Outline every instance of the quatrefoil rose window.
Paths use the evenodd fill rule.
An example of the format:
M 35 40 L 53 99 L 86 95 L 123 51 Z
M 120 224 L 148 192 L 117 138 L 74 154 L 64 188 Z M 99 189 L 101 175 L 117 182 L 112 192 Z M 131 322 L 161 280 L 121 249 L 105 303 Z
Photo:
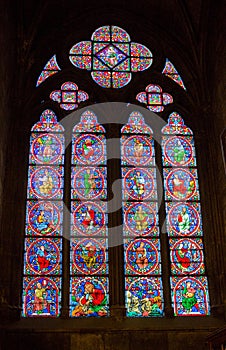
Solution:
M 71 48 L 69 57 L 71 62 L 75 67 L 91 71 L 91 75 L 94 81 L 99 85 L 106 88 L 122 88 L 130 82 L 132 78 L 132 72 L 134 73 L 148 69 L 152 63 L 152 54 L 150 50 L 142 44 L 131 42 L 129 34 L 124 30 L 116 26 L 108 26 L 99 27 L 92 35 L 91 41 L 82 41 L 76 44 Z

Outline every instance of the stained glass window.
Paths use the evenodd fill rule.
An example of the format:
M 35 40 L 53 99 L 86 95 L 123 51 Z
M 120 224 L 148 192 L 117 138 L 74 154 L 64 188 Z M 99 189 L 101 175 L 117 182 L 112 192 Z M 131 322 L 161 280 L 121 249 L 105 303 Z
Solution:
M 175 316 L 201 316 L 209 314 L 208 288 L 204 261 L 202 221 L 201 212 L 195 151 L 192 131 L 185 125 L 183 120 L 179 114 L 172 112 L 169 117 L 168 123 L 162 130 L 162 155 L 165 193 L 167 220 L 167 228 L 169 239 L 171 266 L 171 282 L 172 304 Z
M 24 258 L 23 299 L 23 306 L 22 315 L 25 317 L 58 317 L 60 312 L 62 258 L 61 254 L 62 240 L 62 213 L 63 179 L 64 145 L 63 126 L 57 122 L 56 115 L 50 110 L 45 110 L 40 117 L 40 121 L 33 126 L 30 141 L 30 145 L 26 215 Z
M 168 77 L 175 81 L 175 82 L 185 90 L 186 90 L 185 86 L 182 79 L 180 75 L 172 63 L 166 57 L 166 60 L 164 68 L 162 72 L 162 74 L 163 74 Z
M 99 317 L 108 315 L 108 260 L 107 237 L 107 192 L 106 183 L 107 179 L 106 162 L 106 146 L 105 131 L 103 127 L 98 123 L 96 115 L 91 111 L 87 110 L 81 116 L 81 121 L 73 128 L 72 149 L 72 164 L 71 191 L 72 205 L 71 210 L 72 214 L 71 219 L 71 254 L 70 303 L 70 317 L 86 317 L 95 316 Z
M 124 30 L 116 26 L 107 25 L 99 28 L 92 34 L 91 41 L 83 41 L 76 44 L 70 49 L 69 57 L 72 64 L 79 69 L 84 69 L 91 71 L 91 75 L 94 81 L 99 85 L 106 88 L 121 88 L 128 84 L 131 80 L 133 73 L 148 69 L 152 63 L 152 54 L 148 48 L 141 44 L 132 42 L 128 33 Z
M 36 86 L 37 87 L 42 83 L 48 78 L 53 75 L 57 73 L 61 70 L 58 64 L 56 59 L 56 55 L 54 55 L 46 64 L 43 69 L 37 81 Z
M 154 112 L 161 112 L 164 110 L 164 106 L 173 103 L 173 98 L 170 94 L 162 92 L 162 88 L 160 86 L 152 84 L 150 84 L 145 88 L 145 92 L 141 92 L 137 94 L 136 99 L 140 102 L 146 104 L 146 107 L 150 110 Z
M 132 317 L 154 317 L 163 315 L 163 296 L 161 274 L 160 242 L 159 238 L 158 219 L 156 179 L 155 158 L 153 134 L 152 129 L 146 124 L 142 115 L 138 112 L 133 112 L 130 116 L 127 124 L 122 128 L 121 145 L 121 158 L 123 186 L 123 218 L 124 226 L 123 230 L 125 253 L 125 279 L 127 316 Z
M 53 101 L 60 103 L 60 107 L 63 109 L 68 110 L 72 110 L 77 109 L 79 104 L 84 101 L 86 101 L 89 97 L 87 93 L 83 91 L 78 89 L 78 87 L 75 83 L 71 82 L 65 82 L 65 83 L 61 85 L 61 90 L 55 90 L 51 92 L 50 97 Z

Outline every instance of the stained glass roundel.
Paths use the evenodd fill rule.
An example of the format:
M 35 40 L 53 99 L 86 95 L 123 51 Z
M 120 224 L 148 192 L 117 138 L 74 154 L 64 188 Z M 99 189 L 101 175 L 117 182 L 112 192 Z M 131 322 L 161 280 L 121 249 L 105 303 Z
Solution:
M 73 245 L 73 258 L 72 256 L 73 264 L 73 268 L 77 273 L 77 271 L 84 274 L 95 274 L 101 271 L 106 272 L 106 258 L 106 254 L 104 246 L 101 243 L 101 239 L 96 240 L 88 238 L 75 242 Z
M 124 141 L 122 149 L 123 153 L 122 156 L 126 161 L 128 165 L 142 165 L 150 164 L 152 159 L 153 152 L 151 143 L 146 137 L 137 135 L 136 136 L 132 136 L 128 138 Z
M 153 175 L 150 171 L 143 168 L 135 168 L 130 170 L 125 174 L 124 183 L 125 192 L 125 196 L 129 198 L 139 200 L 143 199 L 143 200 L 148 198 L 152 196 L 154 189 L 154 179 Z
M 26 241 L 26 258 L 25 273 L 28 274 L 30 273 L 41 274 L 59 273 L 60 251 L 60 239 L 56 238 L 54 239 L 42 238 L 38 239 L 34 238 L 27 238 Z
M 73 188 L 72 193 L 74 198 L 93 199 L 99 198 L 105 195 L 106 190 L 106 186 L 105 182 L 106 172 L 105 168 L 101 168 L 85 167 L 86 168 L 81 168 L 77 170 L 73 169 L 72 173 L 73 177 Z
M 34 204 L 32 203 L 28 203 L 27 216 L 28 225 L 27 230 L 29 235 L 34 234 L 43 236 L 54 235 L 59 228 L 61 221 L 61 210 L 58 205 L 48 201 L 42 202 L 40 201 Z
M 102 142 L 101 141 L 100 137 L 94 135 L 86 134 L 88 135 L 83 135 L 77 138 L 75 142 L 74 149 L 74 153 L 76 157 L 78 162 L 82 164 L 88 164 L 92 165 L 98 163 L 99 163 L 103 160 L 104 154 L 104 147 Z
M 128 273 L 145 274 L 145 275 L 153 272 L 158 275 L 159 271 L 158 265 L 159 263 L 159 255 L 157 247 L 158 244 L 158 240 L 153 241 L 141 238 L 143 239 L 138 239 L 134 240 L 129 244 L 127 245 L 126 252 L 126 268 Z
M 141 44 L 131 42 L 129 35 L 125 30 L 116 26 L 107 25 L 99 28 L 94 32 L 91 38 L 91 41 L 83 41 L 76 44 L 71 48 L 69 55 L 69 59 L 74 66 L 80 69 L 85 69 L 91 71 L 91 75 L 94 81 L 99 85 L 106 88 L 122 88 L 130 82 L 132 77 L 132 72 L 142 71 L 148 69 L 152 63 L 152 54 L 148 48 Z
M 156 215 L 153 208 L 152 207 L 151 203 L 137 202 L 139 203 L 134 203 L 130 205 L 126 204 L 124 207 L 125 213 L 125 222 L 127 227 L 134 237 L 135 235 L 142 236 L 152 235 L 152 233 L 156 227 L 157 223 L 156 222 Z
M 104 203 L 97 204 L 93 202 L 84 202 L 81 204 L 77 204 L 77 205 L 74 211 L 74 223 L 75 229 L 79 233 L 83 234 L 84 235 L 92 235 L 100 233 L 105 223 L 105 214 L 103 210 L 104 204 Z
M 193 203 L 194 204 L 183 203 L 179 203 L 172 206 L 171 204 L 169 211 L 168 212 L 168 219 L 170 227 L 169 228 L 170 235 L 175 235 L 188 236 L 192 235 L 198 231 L 199 230 L 200 222 L 200 216 L 198 212 L 200 209 L 197 204 Z
M 32 147 L 31 152 L 34 159 L 37 163 L 44 164 L 46 163 L 51 164 L 56 163 L 59 159 L 62 153 L 62 139 L 61 135 L 57 135 L 45 133 L 46 134 L 41 134 L 36 137 L 34 137 L 34 139 L 32 143 Z
M 202 253 L 203 246 L 202 242 L 200 238 L 194 239 L 185 238 L 178 240 L 173 237 L 170 241 L 171 253 L 170 251 L 171 256 L 171 260 L 172 270 L 173 274 L 177 273 L 178 274 L 194 274 L 196 273 L 203 274 L 204 272 L 203 251 Z
M 187 200 L 191 198 L 194 194 L 196 190 L 196 180 L 194 176 L 190 171 L 184 169 L 180 169 L 176 169 L 171 171 L 168 175 L 166 179 L 166 185 L 169 195 L 173 198 L 177 200 Z
M 49 167 L 40 167 L 35 169 L 31 176 L 30 182 L 31 190 L 31 196 L 38 198 L 51 198 L 56 197 L 60 198 L 61 179 L 61 175 L 58 171 L 53 168 Z

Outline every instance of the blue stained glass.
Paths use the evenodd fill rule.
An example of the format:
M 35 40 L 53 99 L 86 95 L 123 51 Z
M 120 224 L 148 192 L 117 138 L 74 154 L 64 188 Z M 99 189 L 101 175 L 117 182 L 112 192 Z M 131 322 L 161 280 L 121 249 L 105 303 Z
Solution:
M 32 235 L 49 236 L 61 235 L 62 227 L 62 215 L 63 207 L 61 202 L 41 201 L 35 202 L 37 201 L 27 201 L 26 227 L 26 234 L 30 236 Z
M 203 244 L 201 238 L 184 238 L 180 239 L 172 238 L 170 240 L 170 248 L 171 266 L 172 274 L 203 274 L 205 271 L 203 253 Z
M 170 136 L 165 136 L 162 141 L 163 151 L 163 156 L 162 158 L 164 166 L 194 166 L 196 165 L 196 161 L 194 148 L 194 144 L 192 138 L 193 137 L 185 136 L 176 136 L 168 137 Z
M 197 173 L 196 169 L 188 168 L 184 169 L 182 168 L 168 169 L 164 168 L 164 173 L 166 193 L 166 199 L 173 200 L 195 200 L 199 199 L 198 185 L 197 178 Z
M 98 201 L 93 202 L 83 202 L 79 203 L 75 202 L 72 203 L 72 214 L 73 212 L 72 221 L 72 234 L 76 236 L 84 235 L 88 236 L 95 235 L 99 235 L 101 236 L 106 234 L 107 215 L 106 214 L 107 210 L 106 203 L 102 202 L 96 202 Z
M 173 305 L 175 316 L 203 316 L 209 314 L 209 301 L 207 281 L 207 277 L 202 276 L 202 277 L 171 277 L 172 295 Z
M 58 317 L 60 314 L 61 290 L 62 256 L 62 230 L 63 202 L 58 200 L 63 198 L 63 174 L 64 152 L 64 137 L 62 133 L 64 129 L 62 125 L 58 123 L 57 118 L 54 112 L 47 109 L 41 114 L 40 121 L 35 124 L 32 128 L 32 133 L 30 139 L 30 147 L 28 177 L 26 213 L 25 239 L 24 254 L 23 302 L 22 317 Z
M 134 240 L 125 240 L 125 259 L 126 263 L 125 270 L 126 274 L 140 274 L 145 275 L 149 274 L 158 275 L 160 274 L 160 246 L 159 239 L 150 239 L 138 238 Z
M 34 166 L 30 166 L 29 169 L 28 195 L 28 198 L 47 199 L 53 198 L 56 199 L 62 199 L 63 193 L 63 184 L 62 180 L 63 174 L 63 168 L 60 166 L 56 167 L 44 166 L 38 167 Z
M 171 284 L 172 304 L 175 316 L 203 316 L 209 314 L 209 308 L 207 280 L 204 275 L 205 271 L 202 235 L 201 210 L 199 200 L 198 176 L 197 175 L 195 151 L 192 131 L 185 125 L 183 120 L 178 113 L 174 112 L 169 115 L 168 124 L 163 127 L 162 150 L 163 171 L 165 191 L 167 219 L 167 229 L 169 237 L 171 268 Z
M 133 203 L 129 201 L 123 204 L 124 218 L 124 226 L 123 230 L 124 232 L 124 236 L 134 237 L 139 236 L 149 236 L 156 237 L 159 233 L 158 228 L 157 203 L 147 202 L 133 202 Z
M 31 138 L 30 145 L 31 143 L 30 150 L 30 155 L 29 164 L 63 164 L 64 137 L 60 134 L 54 134 L 46 133 L 42 134 L 38 133 L 32 133 Z
M 126 277 L 126 297 L 127 317 L 159 317 L 163 316 L 163 295 L 161 279 L 157 277 Z
M 91 238 L 71 239 L 71 262 L 72 260 L 71 269 L 72 274 L 80 273 L 89 275 L 98 274 L 107 274 L 107 249 L 106 251 L 107 240 L 99 237 L 95 239 Z
M 61 239 L 57 238 L 39 238 L 34 237 L 25 239 L 25 255 L 24 259 L 25 263 L 24 274 L 40 274 L 45 275 L 53 273 L 57 274 L 61 273 L 61 268 L 60 264 L 61 260 L 61 253 L 60 255 L 61 248 Z
M 102 199 L 106 198 L 107 194 L 106 189 L 107 191 L 106 178 L 106 168 L 98 167 L 99 168 L 89 167 L 72 167 L 72 198 L 77 199 Z
M 201 215 L 200 214 L 201 211 L 200 204 L 196 203 L 191 203 L 181 202 L 179 203 L 166 203 L 167 219 L 167 231 L 170 236 L 194 236 L 194 235 L 198 236 L 202 235 Z
M 156 199 L 156 194 L 155 171 L 154 169 L 134 168 L 122 168 L 123 184 L 123 199 L 133 199 L 137 200 Z
M 60 302 L 60 292 L 61 278 L 57 277 L 51 277 L 44 276 L 46 277 L 24 277 L 23 302 L 23 309 L 22 316 L 27 317 L 55 317 L 59 316 L 60 308 L 59 310 Z
M 105 164 L 106 162 L 106 144 L 105 137 L 102 135 L 84 134 L 77 137 L 74 135 L 73 147 L 72 162 L 74 164 L 88 165 L 99 164 Z
M 70 283 L 71 287 L 70 294 L 70 316 L 75 317 L 103 317 L 108 315 L 108 279 L 104 277 L 72 277 Z
M 150 141 L 150 138 L 144 136 L 138 135 L 127 137 L 124 134 L 121 138 L 121 143 L 122 155 L 121 164 L 124 165 L 150 166 L 153 165 L 155 161 L 154 156 L 154 142 L 152 138 Z

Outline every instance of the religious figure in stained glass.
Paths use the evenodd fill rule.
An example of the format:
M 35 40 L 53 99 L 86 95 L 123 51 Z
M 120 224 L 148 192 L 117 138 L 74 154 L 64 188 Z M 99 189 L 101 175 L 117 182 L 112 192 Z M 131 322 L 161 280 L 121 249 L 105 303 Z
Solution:
M 106 198 L 106 169 L 98 167 L 99 168 L 88 167 L 82 168 L 77 167 L 72 169 L 72 178 L 75 180 L 72 184 L 72 189 L 73 187 L 72 194 L 73 198 L 92 199 L 102 198 Z
M 63 205 L 61 200 L 63 196 L 63 177 L 64 145 L 63 126 L 58 123 L 56 116 L 53 111 L 47 109 L 41 115 L 40 120 L 32 128 L 32 133 L 30 139 L 30 147 L 28 177 L 27 203 L 24 254 L 23 302 L 23 310 L 22 315 L 25 317 L 58 317 L 60 313 L 61 285 L 62 261 L 61 255 L 62 247 L 62 213 Z
M 125 190 L 124 198 L 126 199 L 130 199 L 143 200 L 155 196 L 154 185 L 154 171 L 147 170 L 143 168 L 136 168 L 130 169 L 124 168 L 123 170 L 124 184 L 124 192 Z
M 106 239 L 102 239 L 98 238 L 99 239 L 84 238 L 86 239 L 73 239 L 72 246 L 72 260 L 73 262 L 72 267 L 72 271 L 76 273 L 80 272 L 84 274 L 94 274 L 99 273 L 103 274 L 107 272 L 106 258 L 107 260 L 106 243 L 107 243 Z
M 89 99 L 89 95 L 85 92 L 81 90 L 79 90 L 77 84 L 76 84 L 72 82 L 66 82 L 61 85 L 61 90 L 55 90 L 51 92 L 50 97 L 53 101 L 55 101 L 59 103 L 61 108 L 67 110 L 72 110 L 77 109 L 80 103 Z
M 60 282 L 60 278 L 56 277 L 51 278 L 45 277 L 41 277 L 35 278 L 25 277 L 24 281 L 25 285 L 24 294 L 24 301 L 23 316 L 35 316 L 54 317 L 59 316 L 59 306 L 60 298 L 59 292 Z
M 175 315 L 180 316 L 203 316 L 209 314 L 207 285 L 207 281 L 206 277 L 183 277 L 185 278 L 172 277 L 173 295 Z
M 60 229 L 60 225 L 62 221 L 62 206 L 58 203 L 54 203 L 49 201 L 41 202 L 43 201 L 35 202 L 31 202 L 29 201 L 27 205 L 27 233 L 30 235 L 34 234 L 41 235 L 55 235 Z
M 148 48 L 138 43 L 131 42 L 130 38 L 127 32 L 120 27 L 107 25 L 99 28 L 92 34 L 91 41 L 83 41 L 76 44 L 72 47 L 69 54 L 69 58 L 71 62 L 75 67 L 91 71 L 91 75 L 94 81 L 99 85 L 105 88 L 122 88 L 130 82 L 132 78 L 132 72 L 142 71 L 148 69 L 152 63 L 152 54 Z
M 194 274 L 196 273 L 203 274 L 205 270 L 203 260 L 203 245 L 201 239 L 192 239 L 184 238 L 179 240 L 174 238 L 175 239 L 170 239 L 172 273 L 183 274 Z
M 159 248 L 160 250 L 159 243 L 159 239 L 151 240 L 145 239 L 136 239 L 132 241 L 125 241 L 125 246 L 126 252 L 125 250 L 126 262 L 126 273 L 131 274 L 135 273 L 136 274 L 149 274 L 151 273 L 156 274 L 160 274 L 160 269 Z
M 162 92 L 162 88 L 160 86 L 152 84 L 150 84 L 145 88 L 145 92 L 141 92 L 137 94 L 136 99 L 137 100 L 142 103 L 146 104 L 146 107 L 150 110 L 154 112 L 161 112 L 164 110 L 164 106 L 173 103 L 173 98 L 170 94 Z
M 54 274 L 59 274 L 60 270 L 60 259 L 61 241 L 59 238 L 51 239 L 47 239 L 27 238 L 25 242 L 25 249 L 26 253 L 25 260 L 26 261 L 25 268 L 25 274 L 49 274 L 54 272 Z
M 198 203 L 192 203 L 194 204 L 186 203 L 180 203 L 172 205 L 169 203 L 167 203 L 168 226 L 168 231 L 170 235 L 184 235 L 182 236 L 189 235 L 187 236 L 194 235 L 200 235 L 201 231 L 200 224 L 201 226 L 201 220 L 199 212 L 200 212 L 200 207 Z
M 134 278 L 130 277 L 126 277 L 126 297 L 127 315 L 130 317 L 157 317 L 162 316 L 163 312 L 163 306 L 162 302 L 163 298 L 162 291 L 162 286 L 160 278 L 154 277 L 146 278 L 142 277 Z
M 178 168 L 171 171 L 168 170 L 170 169 L 165 169 L 164 174 L 166 176 L 166 180 L 165 180 L 167 192 L 166 193 L 167 199 L 170 198 L 168 199 L 187 200 L 193 198 L 198 199 L 198 193 L 196 189 L 197 185 L 197 181 L 196 180 L 197 176 L 195 171 L 196 170 L 192 169 L 190 171 L 183 169 Z
M 208 288 L 205 273 L 201 217 L 201 210 L 199 200 L 198 178 L 197 173 L 194 143 L 191 129 L 187 127 L 179 114 L 174 112 L 169 115 L 168 124 L 163 127 L 162 132 L 163 133 L 162 144 L 163 156 L 162 154 L 165 191 L 168 235 L 170 236 L 169 240 L 171 267 L 171 288 L 174 312 L 175 316 L 200 316 L 209 314 Z M 181 275 L 187 275 L 183 279 Z M 175 204 L 175 200 L 180 201 Z
M 74 317 L 79 317 L 84 316 L 88 317 L 99 316 L 103 317 L 108 315 L 107 306 L 108 300 L 106 278 L 83 278 L 79 277 L 72 280 L 71 292 L 72 308 L 71 315 Z
M 74 126 L 73 130 L 72 147 L 72 170 L 71 182 L 72 186 L 71 195 L 72 200 L 71 241 L 71 249 L 70 308 L 70 317 L 103 317 L 108 315 L 108 255 L 107 246 L 108 242 L 107 235 L 107 203 L 103 200 L 107 200 L 106 138 L 105 140 L 105 129 L 98 123 L 96 115 L 91 110 L 87 110 L 81 114 L 80 122 Z M 107 59 L 103 52 L 102 60 Z
M 139 202 L 129 203 L 131 202 L 126 202 L 123 207 L 125 218 L 125 234 L 131 236 L 148 236 L 146 235 L 155 236 L 158 234 L 157 225 L 156 214 L 157 208 L 155 203 Z

